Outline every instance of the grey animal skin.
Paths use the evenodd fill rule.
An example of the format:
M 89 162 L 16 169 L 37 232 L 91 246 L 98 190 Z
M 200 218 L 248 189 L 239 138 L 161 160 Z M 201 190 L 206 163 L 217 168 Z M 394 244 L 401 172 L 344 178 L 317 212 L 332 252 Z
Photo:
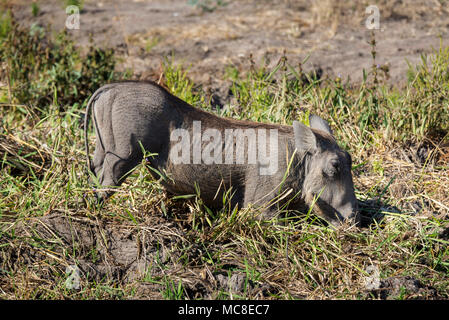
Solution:
M 211 208 L 222 208 L 225 202 L 224 198 L 228 199 L 232 207 L 244 208 L 250 204 L 259 209 L 260 218 L 268 219 L 276 216 L 282 207 L 303 212 L 311 205 L 317 214 L 332 224 L 337 225 L 346 220 L 357 225 L 360 221 L 351 172 L 351 156 L 338 146 L 326 121 L 315 115 L 309 117 L 310 128 L 297 121 L 291 126 L 245 121 L 220 117 L 192 106 L 169 93 L 165 89 L 154 83 L 129 81 L 106 85 L 97 90 L 88 102 L 84 128 L 88 167 L 107 191 L 96 193 L 101 202 L 112 194 L 111 187 L 119 186 L 129 174 L 143 159 L 142 147 L 148 152 L 156 155 L 148 159 L 150 166 L 162 174 L 161 182 L 169 193 L 179 195 L 194 194 L 198 191 L 203 202 Z M 224 137 L 227 129 L 251 129 L 267 132 L 266 146 L 269 156 L 277 161 L 277 170 L 270 174 L 261 174 L 262 158 L 254 163 L 249 161 L 250 151 L 245 151 L 246 163 L 214 163 L 208 164 L 195 162 L 195 144 L 205 148 L 212 140 L 205 141 L 192 139 L 191 149 L 186 153 L 189 161 L 177 164 L 173 162 L 170 151 L 180 141 L 172 141 L 171 135 L 175 129 L 185 129 L 192 135 L 194 121 L 200 121 L 202 134 L 207 128 L 214 128 Z M 90 160 L 87 135 L 90 108 L 96 133 L 96 146 L 92 163 Z M 268 137 L 273 130 L 277 132 L 277 150 L 271 151 Z M 237 147 L 242 145 L 234 138 L 229 146 L 222 140 L 223 149 L 234 147 L 232 153 L 235 160 Z

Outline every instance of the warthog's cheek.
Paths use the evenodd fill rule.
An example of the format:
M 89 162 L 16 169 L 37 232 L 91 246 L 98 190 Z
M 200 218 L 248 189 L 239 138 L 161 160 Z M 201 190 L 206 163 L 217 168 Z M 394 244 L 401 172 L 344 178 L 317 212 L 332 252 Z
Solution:
M 313 194 L 309 194 L 305 196 L 305 202 L 309 208 L 312 207 L 313 211 L 320 217 L 324 219 L 328 222 L 335 226 L 339 225 L 343 222 L 344 218 L 340 215 L 338 211 L 333 208 L 333 207 L 323 200 L 319 198 L 317 199 Z

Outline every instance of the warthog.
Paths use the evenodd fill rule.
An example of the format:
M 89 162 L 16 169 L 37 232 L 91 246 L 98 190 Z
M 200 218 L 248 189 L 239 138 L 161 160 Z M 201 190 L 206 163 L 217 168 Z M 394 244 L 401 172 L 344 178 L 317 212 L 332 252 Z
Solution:
M 344 220 L 359 223 L 351 171 L 351 156 L 339 148 L 326 121 L 317 116 L 309 116 L 310 128 L 297 121 L 291 126 L 253 122 L 219 117 L 203 110 L 194 107 L 174 96 L 155 83 L 129 81 L 106 85 L 97 90 L 90 99 L 87 106 L 84 128 L 88 167 L 106 191 L 97 191 L 100 201 L 112 194 L 111 187 L 119 186 L 129 174 L 143 159 L 143 150 L 155 155 L 147 159 L 151 167 L 159 172 L 162 177 L 161 182 L 169 193 L 180 195 L 199 193 L 202 200 L 209 208 L 220 208 L 226 203 L 243 208 L 250 204 L 261 208 L 259 217 L 272 218 L 283 208 L 303 211 L 312 205 L 317 214 L 336 226 Z M 93 121 L 96 133 L 96 147 L 92 163 L 89 158 L 87 132 L 90 109 L 93 109 Z

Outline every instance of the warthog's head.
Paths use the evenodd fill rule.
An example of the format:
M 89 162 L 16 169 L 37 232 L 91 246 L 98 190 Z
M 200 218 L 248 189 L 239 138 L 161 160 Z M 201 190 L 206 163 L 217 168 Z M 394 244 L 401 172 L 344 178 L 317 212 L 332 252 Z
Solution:
M 296 121 L 293 123 L 295 142 L 296 147 L 300 155 L 304 155 L 305 162 L 304 179 L 302 191 L 302 196 L 306 204 L 313 207 L 319 215 L 334 225 L 338 225 L 345 220 L 358 224 L 360 223 L 360 217 L 357 211 L 357 201 L 355 196 L 351 170 L 351 159 L 350 155 L 339 147 L 334 138 L 331 129 L 326 121 L 317 116 L 313 115 L 309 117 L 310 128 Z

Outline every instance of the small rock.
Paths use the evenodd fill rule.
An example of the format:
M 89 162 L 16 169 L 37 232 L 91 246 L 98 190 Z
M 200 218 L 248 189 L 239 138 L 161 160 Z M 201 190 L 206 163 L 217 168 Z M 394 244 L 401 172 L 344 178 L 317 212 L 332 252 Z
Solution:
M 243 292 L 245 289 L 245 276 L 241 274 L 234 274 L 230 277 L 220 274 L 216 276 L 217 283 L 218 281 L 219 286 L 227 290 L 238 293 L 239 292 Z
M 380 272 L 377 266 L 373 265 L 369 265 L 365 270 L 369 275 L 370 276 L 365 277 L 364 282 L 365 280 L 365 288 L 368 290 L 375 290 L 379 289 L 381 284 L 380 279 Z

